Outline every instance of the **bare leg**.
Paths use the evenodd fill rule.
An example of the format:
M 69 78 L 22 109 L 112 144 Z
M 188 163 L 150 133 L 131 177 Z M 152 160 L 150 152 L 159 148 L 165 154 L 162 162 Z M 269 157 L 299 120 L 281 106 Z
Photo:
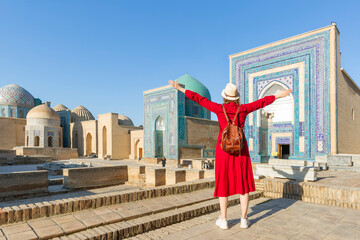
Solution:
M 228 197 L 219 197 L 220 206 L 221 214 L 221 218 L 224 219 L 227 217 L 227 211 Z
M 249 201 L 249 194 L 247 193 L 248 194 L 246 194 L 241 195 L 240 193 L 240 199 L 242 214 L 241 218 L 247 218 L 247 214 Z

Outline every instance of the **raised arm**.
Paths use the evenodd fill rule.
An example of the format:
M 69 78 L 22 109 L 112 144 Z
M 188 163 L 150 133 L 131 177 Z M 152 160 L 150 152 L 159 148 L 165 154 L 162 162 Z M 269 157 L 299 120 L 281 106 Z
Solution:
M 204 97 L 192 91 L 188 90 L 185 89 L 180 86 L 179 83 L 171 80 L 169 80 L 169 84 L 176 89 L 181 92 L 185 93 L 186 97 L 198 103 L 198 104 L 212 112 L 217 112 L 221 107 L 221 105 L 211 101 Z
M 283 89 L 279 94 L 267 96 L 251 103 L 245 104 L 243 105 L 248 113 L 250 113 L 264 107 L 273 103 L 276 99 L 285 97 L 289 95 L 292 91 L 291 89 L 286 89 L 288 90 Z

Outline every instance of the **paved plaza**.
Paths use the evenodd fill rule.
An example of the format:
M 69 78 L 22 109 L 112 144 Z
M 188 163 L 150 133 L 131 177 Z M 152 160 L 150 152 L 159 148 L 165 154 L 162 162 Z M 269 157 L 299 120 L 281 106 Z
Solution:
M 355 239 L 360 239 L 360 211 L 336 207 L 332 207 L 308 203 L 287 199 L 275 199 L 261 198 L 250 201 L 249 212 L 248 217 L 251 223 L 250 229 L 240 229 L 240 206 L 233 206 L 228 209 L 228 218 L 229 230 L 221 230 L 215 225 L 215 221 L 220 213 L 219 211 L 153 231 L 148 232 L 128 239 L 130 240 L 147 239 L 166 239 L 170 240 L 177 239 L 205 240 L 228 239 L 226 240 L 235 239 L 279 240 L 286 239 L 298 240 L 317 239 L 329 240 L 342 239 L 346 240 Z
M 248 217 L 252 225 L 247 229 L 240 229 L 240 215 L 239 194 L 229 197 L 228 221 L 229 225 L 229 230 L 221 230 L 215 224 L 216 219 L 220 215 L 218 199 L 213 197 L 214 178 L 185 182 L 179 184 L 153 187 L 138 187 L 125 184 L 108 187 L 72 191 L 57 193 L 52 191 L 48 196 L 33 197 L 22 199 L 9 200 L 0 202 L 0 219 L 6 217 L 0 228 L 0 240 L 51 239 L 163 239 L 204 239 L 208 240 L 217 239 L 330 239 L 360 239 L 360 210 L 356 209 L 357 205 L 343 204 L 344 207 L 331 206 L 320 200 L 327 196 L 340 196 L 338 201 L 349 204 L 348 199 L 352 199 L 352 204 L 357 202 L 360 185 L 360 173 L 356 171 L 342 171 L 330 170 L 318 172 L 318 181 L 303 184 L 301 193 L 304 197 L 307 193 L 308 184 L 312 196 L 318 204 L 313 203 L 308 199 L 299 200 L 287 199 L 285 194 L 290 194 L 292 190 L 283 184 L 283 189 L 277 184 L 285 182 L 298 186 L 296 182 L 283 179 L 264 179 L 257 182 L 257 192 L 251 193 L 251 198 Z M 100 166 L 141 165 L 141 162 L 127 160 L 119 161 L 108 161 L 94 158 L 93 165 Z M 15 165 L 0 167 L 0 172 L 36 170 L 37 165 Z M 272 189 L 264 189 L 265 181 L 271 181 L 277 186 Z M 277 198 L 266 194 L 279 192 L 285 191 Z M 87 159 L 78 159 L 71 162 L 87 161 Z M 57 187 L 62 188 L 62 184 L 48 187 Z

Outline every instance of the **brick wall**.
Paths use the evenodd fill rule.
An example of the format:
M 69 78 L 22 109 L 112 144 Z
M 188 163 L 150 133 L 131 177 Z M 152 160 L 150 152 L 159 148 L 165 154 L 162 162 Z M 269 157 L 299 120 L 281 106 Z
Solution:
M 292 199 L 301 200 L 305 202 L 309 202 L 319 204 L 344 207 L 356 209 L 360 209 L 360 192 L 358 188 L 344 187 L 337 187 L 328 185 L 324 185 L 307 182 L 298 182 L 290 180 L 282 179 L 263 179 L 264 187 L 264 196 L 271 198 L 288 198 Z
M 341 71 L 342 74 L 338 77 L 337 86 L 337 111 L 338 117 L 337 128 L 338 140 L 337 138 L 338 146 L 338 153 L 356 154 L 360 154 L 360 148 L 354 146 L 360 146 L 360 90 L 344 72 L 345 71 Z M 354 111 L 355 119 L 353 119 L 353 115 L 352 111 Z

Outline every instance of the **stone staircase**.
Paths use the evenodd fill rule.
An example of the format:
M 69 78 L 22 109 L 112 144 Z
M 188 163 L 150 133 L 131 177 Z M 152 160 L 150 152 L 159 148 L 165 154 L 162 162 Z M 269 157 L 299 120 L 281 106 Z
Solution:
M 86 196 L 72 199 L 60 199 L 53 202 L 47 202 L 16 206 L 6 209 L 0 210 L 0 240 L 23 239 L 48 239 L 52 238 L 59 239 L 121 239 L 131 237 L 149 231 L 157 229 L 220 210 L 218 200 L 213 197 L 214 180 L 207 179 L 141 190 L 130 190 L 97 195 Z M 229 196 L 229 207 L 239 204 L 239 195 Z M 250 199 L 260 198 L 263 192 L 255 192 L 250 194 Z

